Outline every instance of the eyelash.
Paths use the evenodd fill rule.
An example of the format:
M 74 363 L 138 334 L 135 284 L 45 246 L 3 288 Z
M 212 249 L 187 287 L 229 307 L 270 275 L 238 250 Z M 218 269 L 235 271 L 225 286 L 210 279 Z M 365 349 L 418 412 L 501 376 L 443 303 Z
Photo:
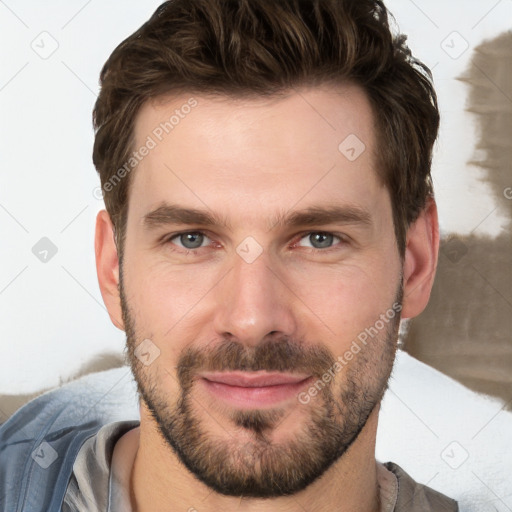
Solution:
M 298 234 L 298 241 L 293 244 L 294 246 L 304 238 L 307 236 L 314 234 L 322 234 L 331 235 L 339 240 L 338 244 L 332 246 L 324 249 L 320 249 L 312 247 L 303 247 L 303 249 L 309 249 L 309 252 L 316 253 L 329 253 L 336 250 L 339 250 L 340 246 L 345 245 L 349 243 L 349 237 L 343 234 L 339 234 L 327 231 L 309 231 Z M 206 232 L 199 230 L 194 230 L 192 231 L 184 231 L 171 234 L 163 237 L 162 242 L 165 245 L 172 243 L 172 240 L 182 235 L 191 234 L 200 234 L 211 240 L 211 239 Z M 173 251 L 180 252 L 185 255 L 189 255 L 192 254 L 197 255 L 200 249 L 204 249 L 208 246 L 194 249 L 188 249 L 177 246 L 177 249 L 173 249 Z

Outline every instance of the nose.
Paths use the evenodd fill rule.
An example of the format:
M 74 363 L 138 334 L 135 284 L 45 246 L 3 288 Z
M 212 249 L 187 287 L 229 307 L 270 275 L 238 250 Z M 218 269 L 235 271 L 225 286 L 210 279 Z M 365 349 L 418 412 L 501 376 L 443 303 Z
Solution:
M 234 337 L 241 343 L 250 346 L 256 345 L 269 336 L 278 337 L 284 335 L 293 336 L 297 327 L 294 315 L 294 295 L 279 273 L 278 268 L 274 268 L 264 252 L 252 263 L 245 262 L 239 255 L 234 255 L 234 266 L 222 281 L 216 288 L 216 309 L 214 319 L 214 328 L 217 335 L 227 339 Z

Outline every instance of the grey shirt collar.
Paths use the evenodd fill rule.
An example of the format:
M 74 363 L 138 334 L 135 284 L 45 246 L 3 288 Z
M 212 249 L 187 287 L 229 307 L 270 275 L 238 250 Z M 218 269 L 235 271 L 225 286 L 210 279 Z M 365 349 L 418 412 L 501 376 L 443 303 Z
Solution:
M 108 423 L 83 444 L 73 466 L 73 471 L 67 489 L 62 510 L 64 512 L 131 512 L 129 492 L 122 476 L 112 466 L 112 456 L 116 442 L 127 432 L 139 425 L 138 421 Z M 402 469 L 392 462 L 383 463 L 377 462 L 377 475 L 381 505 L 381 512 L 458 512 L 458 507 L 455 501 L 428 487 L 417 483 Z

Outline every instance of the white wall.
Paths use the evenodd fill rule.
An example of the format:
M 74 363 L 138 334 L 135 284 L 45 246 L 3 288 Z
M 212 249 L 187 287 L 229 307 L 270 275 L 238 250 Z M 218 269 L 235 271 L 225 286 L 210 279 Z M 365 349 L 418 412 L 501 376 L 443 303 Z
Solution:
M 91 114 L 98 88 L 98 78 L 101 67 L 115 46 L 142 24 L 161 2 L 152 0 L 115 2 L 76 0 L 69 1 L 7 0 L 0 2 L 0 274 L 0 393 L 27 393 L 59 383 L 59 379 L 69 377 L 95 354 L 106 351 L 122 352 L 125 335 L 112 326 L 102 301 L 95 274 L 93 243 L 94 218 L 103 203 L 93 193 L 100 183 L 91 160 L 93 137 Z M 478 226 L 478 233 L 497 234 L 505 221 L 496 211 L 486 218 L 495 205 L 488 189 L 479 179 L 479 170 L 466 164 L 473 154 L 475 135 L 473 118 L 464 111 L 467 87 L 454 79 L 467 67 L 473 46 L 509 28 L 512 17 L 512 0 L 388 0 L 402 32 L 407 33 L 414 53 L 433 69 L 443 117 L 441 132 L 434 165 L 434 176 L 443 231 L 471 232 Z M 44 264 L 31 251 L 42 237 L 49 238 L 58 251 Z M 452 58 L 468 44 L 468 49 L 457 58 Z

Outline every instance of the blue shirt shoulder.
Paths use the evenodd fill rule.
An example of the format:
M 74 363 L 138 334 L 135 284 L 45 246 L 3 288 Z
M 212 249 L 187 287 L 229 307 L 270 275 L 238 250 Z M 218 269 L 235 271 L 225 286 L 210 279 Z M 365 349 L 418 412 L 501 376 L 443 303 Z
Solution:
M 0 427 L 0 509 L 12 512 L 59 512 L 76 457 L 85 440 L 96 434 L 101 427 L 114 421 L 139 420 L 137 391 L 129 367 L 123 367 L 86 376 L 52 391 L 43 394 L 22 407 Z

